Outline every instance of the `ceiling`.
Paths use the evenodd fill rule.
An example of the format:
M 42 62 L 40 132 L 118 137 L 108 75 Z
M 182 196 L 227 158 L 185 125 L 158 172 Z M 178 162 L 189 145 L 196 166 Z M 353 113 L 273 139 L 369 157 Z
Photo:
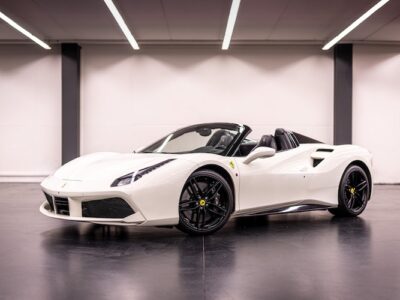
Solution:
M 333 37 L 377 2 L 377 0 L 242 0 L 232 38 L 232 43 L 323 43 Z M 113 0 L 139 43 L 220 43 L 223 38 L 232 0 Z M 105 4 L 102 0 L 0 0 L 0 10 L 39 37 L 51 42 L 75 41 L 80 42 L 125 42 L 125 38 Z M 358 42 L 383 42 L 394 43 L 400 42 L 400 0 L 392 0 L 347 36 L 345 41 Z M 5 42 L 25 41 L 25 37 L 0 20 L 0 41 Z

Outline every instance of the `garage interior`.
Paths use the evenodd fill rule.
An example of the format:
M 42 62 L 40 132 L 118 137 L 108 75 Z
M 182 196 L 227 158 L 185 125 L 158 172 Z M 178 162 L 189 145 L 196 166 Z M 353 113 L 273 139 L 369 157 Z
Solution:
M 400 162 L 398 158 L 400 122 L 400 1 L 358 0 L 354 1 L 336 0 L 233 0 L 105 0 L 27 0 L 11 1 L 1 0 L 0 5 L 0 251 L 0 299 L 269 299 L 398 299 L 400 295 L 400 186 Z M 45 199 L 39 183 L 71 159 L 95 152 L 129 152 L 147 145 L 174 130 L 188 125 L 207 122 L 230 122 L 248 124 L 253 130 L 251 137 L 256 139 L 281 127 L 305 134 L 328 144 L 354 144 L 367 148 L 373 155 L 374 191 L 366 210 L 358 218 L 339 218 L 323 211 L 252 217 L 232 218 L 224 228 L 213 235 L 193 237 L 172 228 L 107 226 L 50 219 L 40 214 L 39 207 Z M 383 5 L 326 51 L 322 48 L 366 12 L 379 3 Z M 110 2 L 115 4 L 138 44 L 129 42 L 107 6 Z M 2 15 L 11 19 L 45 43 L 40 46 L 10 25 Z M 233 23 L 231 40 L 226 40 L 226 31 L 235 2 L 239 6 Z

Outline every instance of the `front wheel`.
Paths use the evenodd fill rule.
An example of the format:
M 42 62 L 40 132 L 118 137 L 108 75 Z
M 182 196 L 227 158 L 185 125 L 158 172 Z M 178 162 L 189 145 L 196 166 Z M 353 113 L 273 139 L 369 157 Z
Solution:
M 231 188 L 226 180 L 222 176 L 215 172 L 210 170 L 201 170 L 195 172 L 189 177 L 184 186 L 181 195 L 179 205 L 179 223 L 177 228 L 184 232 L 195 235 L 203 235 L 213 233 L 222 228 L 228 220 L 233 208 L 233 193 Z
M 367 175 L 365 171 L 360 167 L 356 165 L 350 165 L 345 171 L 342 177 L 339 188 L 338 195 L 338 208 L 328 209 L 331 213 L 337 216 L 356 216 L 363 212 L 367 204 L 370 190 L 370 183 Z

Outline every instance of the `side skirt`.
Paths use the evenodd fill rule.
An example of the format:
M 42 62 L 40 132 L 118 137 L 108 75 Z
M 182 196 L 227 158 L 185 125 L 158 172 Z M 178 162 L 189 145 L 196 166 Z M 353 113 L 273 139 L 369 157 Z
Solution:
M 336 206 L 322 201 L 314 200 L 304 200 L 300 201 L 295 201 L 278 204 L 266 206 L 247 209 L 236 212 L 232 215 L 234 217 L 263 215 L 278 214 L 290 213 L 312 211 L 317 210 L 326 210 L 330 208 L 334 208 L 338 206 Z

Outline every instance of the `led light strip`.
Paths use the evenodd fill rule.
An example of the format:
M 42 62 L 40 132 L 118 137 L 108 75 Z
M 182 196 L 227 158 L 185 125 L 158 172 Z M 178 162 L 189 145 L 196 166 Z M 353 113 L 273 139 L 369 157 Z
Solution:
M 327 50 L 329 49 L 343 38 L 369 17 L 389 1 L 390 0 L 381 0 L 370 9 L 361 16 L 334 38 L 326 44 L 323 46 L 322 50 Z
M 10 26 L 19 31 L 19 32 L 23 34 L 33 41 L 38 44 L 45 49 L 50 50 L 51 48 L 50 46 L 22 27 L 3 13 L 0 10 L 0 18 L 10 25 Z
M 126 24 L 124 20 L 117 9 L 112 0 L 104 0 L 105 3 L 114 17 L 119 26 L 134 50 L 139 50 L 139 46 Z
M 226 50 L 230 48 L 229 47 L 232 35 L 236 20 L 241 0 L 232 0 L 232 2 L 230 12 L 228 19 L 227 25 L 223 42 L 222 46 L 222 50 Z

